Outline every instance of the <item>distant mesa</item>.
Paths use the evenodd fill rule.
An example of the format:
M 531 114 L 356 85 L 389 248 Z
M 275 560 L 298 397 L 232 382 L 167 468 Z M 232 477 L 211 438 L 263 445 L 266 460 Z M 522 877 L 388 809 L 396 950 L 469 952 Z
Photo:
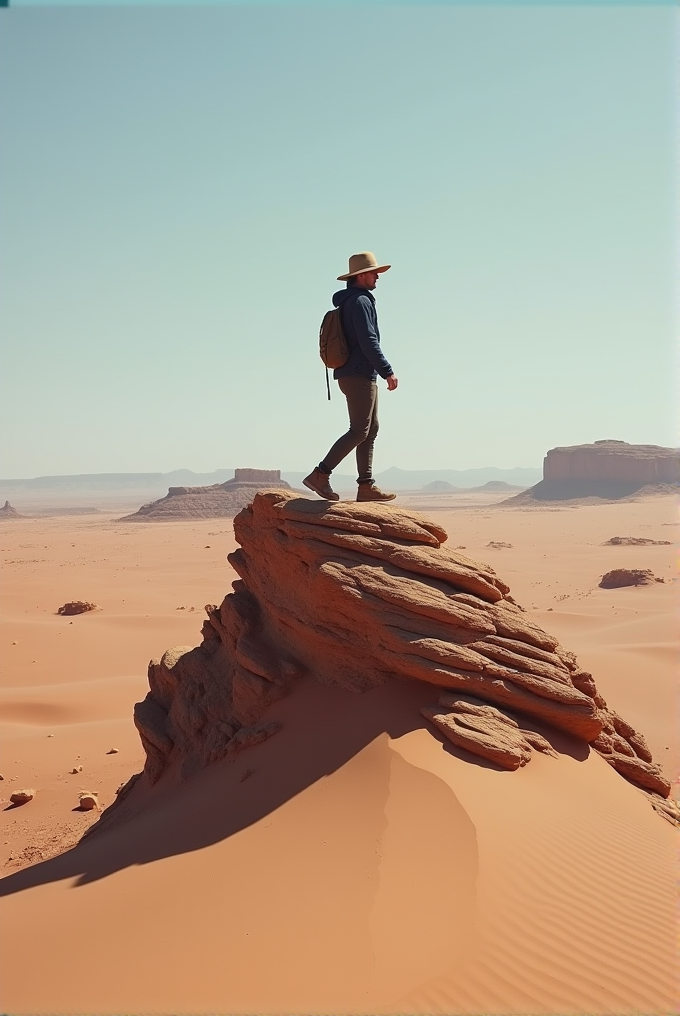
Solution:
M 25 518 L 28 516 L 21 515 L 6 499 L 4 506 L 0 510 L 0 519 L 16 519 Z
M 515 506 L 534 505 L 544 502 L 589 501 L 593 503 L 645 496 L 680 493 L 680 450 L 653 445 L 633 445 L 623 441 L 608 439 L 591 444 L 550 449 L 544 459 L 542 480 L 528 490 L 501 503 Z
M 249 468 L 239 468 L 232 479 L 220 484 L 194 487 L 184 486 L 170 487 L 165 497 L 142 506 L 137 512 L 124 517 L 119 521 L 173 521 L 187 519 L 232 518 L 251 502 L 257 492 L 264 489 L 292 490 L 291 485 L 281 479 L 280 470 L 264 470 Z

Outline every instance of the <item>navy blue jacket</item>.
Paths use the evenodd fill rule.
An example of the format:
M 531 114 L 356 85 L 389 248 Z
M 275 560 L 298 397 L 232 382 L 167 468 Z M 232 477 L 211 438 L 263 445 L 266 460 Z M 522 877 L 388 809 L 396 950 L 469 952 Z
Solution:
M 358 375 L 374 380 L 378 374 L 385 379 L 393 373 L 392 368 L 382 353 L 374 297 L 370 291 L 359 287 L 351 287 L 336 292 L 332 298 L 334 306 L 341 308 L 341 322 L 349 350 L 349 358 L 343 366 L 335 369 L 333 375 L 335 379 Z

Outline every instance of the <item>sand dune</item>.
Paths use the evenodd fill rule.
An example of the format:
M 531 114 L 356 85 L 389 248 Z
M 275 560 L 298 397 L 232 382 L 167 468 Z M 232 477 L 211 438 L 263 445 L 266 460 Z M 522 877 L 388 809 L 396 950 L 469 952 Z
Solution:
M 203 602 L 219 602 L 234 575 L 223 559 L 235 546 L 230 526 L 210 522 L 128 527 L 101 518 L 15 521 L 2 527 L 3 557 L 21 563 L 6 566 L 1 643 L 5 672 L 0 698 L 2 795 L 28 784 L 39 790 L 30 804 L 3 812 L 0 1006 L 13 1013 L 227 1012 L 544 1013 L 667 1013 L 675 1005 L 672 940 L 675 925 L 676 831 L 649 808 L 646 798 L 597 756 L 562 737 L 558 758 L 539 756 L 517 773 L 502 772 L 434 737 L 416 708 L 433 700 L 430 687 L 405 684 L 357 696 L 305 682 L 267 714 L 284 722 L 278 736 L 179 785 L 169 772 L 152 792 L 140 784 L 127 822 L 71 848 L 97 814 L 74 812 L 79 790 L 96 789 L 104 806 L 144 759 L 130 709 L 146 690 L 146 662 L 172 644 L 196 644 Z M 604 547 L 613 533 L 671 539 L 672 501 L 537 511 L 480 509 L 436 513 L 452 543 L 496 567 L 534 619 L 563 640 L 591 670 L 608 702 L 644 732 L 654 754 L 675 775 L 678 761 L 672 710 L 677 653 L 674 617 L 677 601 L 672 547 Z M 668 579 L 663 585 L 606 591 L 596 588 L 603 571 L 619 566 L 649 568 Z M 94 601 L 102 610 L 72 618 L 56 617 L 57 606 L 75 597 Z M 486 550 L 489 541 L 512 543 L 512 549 Z
M 7 977 L 3 1004 L 12 1011 L 55 1012 L 55 984 L 60 1011 L 247 1012 L 452 1012 L 512 1012 L 664 1012 L 672 1003 L 674 829 L 651 812 L 645 800 L 598 758 L 537 758 L 522 772 L 508 775 L 458 757 L 422 728 L 411 729 L 415 703 L 431 698 L 430 690 L 404 684 L 400 696 L 380 688 L 365 695 L 358 725 L 355 695 L 309 684 L 271 709 L 283 722 L 282 733 L 236 762 L 219 763 L 179 789 L 170 779 L 162 798 L 118 828 L 66 854 L 4 879 L 4 928 L 13 928 L 2 949 Z M 19 984 L 13 976 L 29 937 L 41 963 L 44 987 Z M 64 936 L 82 974 L 64 977 L 63 956 L 53 943 Z M 124 976 L 110 977 L 112 960 Z

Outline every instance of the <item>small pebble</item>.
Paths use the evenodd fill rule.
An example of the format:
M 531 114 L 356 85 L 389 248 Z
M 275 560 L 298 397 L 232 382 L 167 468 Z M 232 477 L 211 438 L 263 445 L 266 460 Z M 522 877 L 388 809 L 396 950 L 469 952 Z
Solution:
M 113 747 L 112 748 L 111 747 L 107 753 L 108 754 L 114 754 L 118 753 L 119 750 L 117 748 Z
M 72 774 L 76 774 L 83 771 L 83 767 L 84 766 L 80 765 L 75 767 L 69 772 Z

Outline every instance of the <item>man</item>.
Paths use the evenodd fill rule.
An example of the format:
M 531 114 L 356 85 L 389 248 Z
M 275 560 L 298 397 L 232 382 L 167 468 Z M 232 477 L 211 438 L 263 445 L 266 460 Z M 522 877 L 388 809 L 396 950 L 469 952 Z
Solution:
M 357 501 L 387 501 L 395 498 L 395 494 L 382 492 L 373 481 L 372 470 L 374 442 L 379 429 L 378 412 L 377 374 L 386 379 L 388 391 L 396 391 L 398 380 L 382 352 L 373 292 L 381 274 L 389 269 L 391 265 L 378 265 L 373 252 L 363 252 L 349 257 L 349 272 L 338 277 L 338 281 L 346 281 L 347 288 L 334 294 L 333 305 L 340 308 L 341 322 L 350 355 L 344 365 L 334 370 L 334 376 L 347 401 L 350 429 L 337 440 L 321 462 L 303 481 L 305 486 L 327 500 L 338 500 L 339 496 L 331 487 L 329 478 L 333 469 L 355 448 L 358 476 Z

